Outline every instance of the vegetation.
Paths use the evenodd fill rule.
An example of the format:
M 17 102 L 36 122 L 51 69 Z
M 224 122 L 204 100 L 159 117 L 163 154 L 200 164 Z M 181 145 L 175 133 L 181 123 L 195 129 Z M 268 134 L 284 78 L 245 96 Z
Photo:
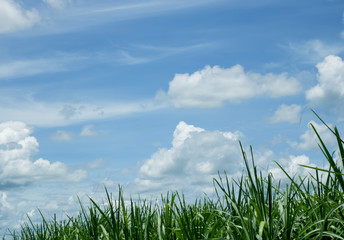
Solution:
M 206 197 L 197 200 L 192 204 L 187 204 L 184 196 L 176 192 L 162 196 L 159 203 L 144 200 L 124 202 L 122 189 L 119 190 L 118 199 L 114 200 L 111 194 L 106 190 L 106 204 L 99 205 L 91 199 L 90 207 L 85 207 L 80 203 L 81 208 L 80 213 L 77 217 L 70 217 L 63 221 L 57 221 L 55 217 L 47 221 L 42 214 L 42 222 L 36 226 L 30 219 L 21 227 L 20 231 L 9 231 L 5 239 L 80 239 L 85 240 L 94 239 L 113 239 L 117 240 L 128 239 L 143 240 L 154 239 L 163 240 L 186 239 L 190 240 L 203 239 L 325 239 L 344 239 L 344 180 L 343 176 L 344 160 L 344 145 L 337 128 L 329 129 L 337 140 L 339 151 L 331 153 L 327 148 L 315 128 L 312 126 L 319 140 L 319 146 L 329 164 L 329 168 L 325 169 L 303 166 L 313 169 L 314 174 L 308 177 L 291 176 L 282 168 L 288 179 L 287 184 L 276 181 L 270 173 L 266 177 L 256 168 L 251 148 L 248 156 L 241 146 L 246 169 L 241 178 L 237 180 L 230 179 L 226 176 L 219 175 L 218 179 L 214 179 L 215 198 Z

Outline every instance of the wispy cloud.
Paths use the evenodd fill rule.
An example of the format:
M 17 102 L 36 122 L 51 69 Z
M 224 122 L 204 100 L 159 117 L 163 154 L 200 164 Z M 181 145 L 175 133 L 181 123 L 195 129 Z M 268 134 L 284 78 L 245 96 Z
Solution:
M 343 44 L 336 43 L 328 44 L 320 40 L 316 39 L 312 40 L 310 40 L 305 42 L 297 43 L 289 43 L 289 45 L 288 46 L 284 46 L 284 48 L 288 49 L 294 56 L 302 62 L 306 63 L 313 64 L 317 63 L 323 60 L 326 56 L 331 55 L 337 55 L 343 52 L 344 48 Z
M 14 78 L 31 76 L 48 73 L 66 72 L 84 68 L 94 63 L 111 64 L 116 63 L 122 65 L 131 65 L 142 64 L 159 60 L 171 56 L 208 48 L 217 46 L 215 43 L 201 43 L 192 45 L 175 47 L 167 47 L 148 45 L 135 45 L 132 47 L 126 47 L 131 50 L 124 50 L 120 48 L 113 54 L 108 52 L 96 51 L 85 54 L 76 52 L 69 53 L 63 52 L 53 54 L 51 57 L 30 58 L 24 58 L 13 60 L 0 60 L 0 80 L 12 79 Z M 129 52 L 136 52 L 135 56 Z
M 187 8 L 200 6 L 209 4 L 215 1 L 203 0 L 197 1 L 193 0 L 189 1 L 183 1 L 179 0 L 171 1 L 158 1 L 154 0 L 152 1 L 139 2 L 137 1 L 129 1 L 124 4 L 118 4 L 114 5 L 113 2 L 109 2 L 104 6 L 99 6 L 92 10 L 87 11 L 83 12 L 88 14 L 97 13 L 102 13 L 100 14 L 118 12 L 127 15 L 134 13 L 137 13 L 129 18 L 135 18 L 146 15 L 159 14 L 166 13 L 164 12 L 174 11 Z
M 0 63 L 0 79 L 9 79 L 19 77 L 31 76 L 46 73 L 64 72 L 69 70 L 78 63 L 87 59 L 88 57 L 84 56 L 67 54 L 63 54 L 55 57 L 48 58 L 26 59 L 17 60 L 5 62 Z
M 105 160 L 101 158 L 99 158 L 93 161 L 88 163 L 88 167 L 91 169 L 97 169 L 105 167 L 107 164 L 108 166 L 108 161 Z
M 80 133 L 80 136 L 83 137 L 93 137 L 98 136 L 105 135 L 108 133 L 105 131 L 100 131 L 96 130 L 94 125 L 92 124 L 84 126 Z
M 13 32 L 21 30 L 30 28 L 34 25 L 40 21 L 40 16 L 37 10 L 35 9 L 28 10 L 23 8 L 22 6 L 14 1 L 10 0 L 0 0 L 0 34 L 2 33 Z
M 131 65 L 142 64 L 154 61 L 155 59 L 156 58 L 148 57 L 136 57 L 127 52 L 122 50 L 118 50 L 115 55 L 115 62 L 116 62 L 123 65 Z
M 55 11 L 48 11 L 43 8 L 39 9 L 40 13 L 42 19 L 46 19 L 48 21 L 41 21 L 40 28 L 33 34 L 52 34 L 77 31 L 93 26 L 110 22 L 116 22 L 134 19 L 138 19 L 148 17 L 155 16 L 185 9 L 199 7 L 223 1 L 224 0 L 199 0 L 183 1 L 179 0 L 171 1 L 160 1 L 152 0 L 143 2 L 134 0 L 135 1 L 118 2 L 105 0 L 99 1 L 79 1 L 57 0 L 43 0 L 48 4 L 57 10 Z M 52 29 L 51 25 L 55 26 Z
M 74 137 L 73 133 L 65 131 L 59 130 L 51 136 L 53 140 L 58 141 L 64 142 L 71 141 L 73 138 Z
M 44 0 L 42 1 L 46 3 L 50 6 L 57 9 L 64 9 L 66 6 L 67 5 L 73 1 L 71 0 Z
M 108 101 L 87 103 L 51 102 L 42 102 L 29 97 L 24 97 L 20 99 L 15 99 L 11 97 L 1 96 L 0 106 L 2 113 L 0 117 L 0 121 L 12 121 L 10 120 L 22 121 L 29 124 L 37 126 L 64 126 L 72 124 L 95 120 L 116 118 L 136 113 L 156 110 L 161 108 L 162 106 L 153 100 L 126 102 L 116 102 Z
M 137 45 L 132 47 L 132 50 L 118 50 L 115 55 L 115 62 L 124 65 L 131 65 L 142 64 L 157 61 L 161 59 L 166 58 L 170 56 L 181 54 L 193 51 L 196 51 L 216 46 L 216 43 L 203 43 L 193 45 L 174 47 L 168 47 L 148 45 Z M 130 52 L 135 52 L 136 57 Z

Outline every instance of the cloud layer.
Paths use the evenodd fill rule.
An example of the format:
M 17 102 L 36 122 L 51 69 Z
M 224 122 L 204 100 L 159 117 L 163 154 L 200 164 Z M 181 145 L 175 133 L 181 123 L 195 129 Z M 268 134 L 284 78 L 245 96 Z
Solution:
M 204 69 L 191 74 L 176 74 L 173 80 L 169 83 L 168 96 L 173 105 L 178 108 L 196 107 L 201 108 L 220 107 L 225 101 L 238 102 L 261 95 L 265 95 L 269 97 L 275 98 L 293 95 L 299 93 L 302 87 L 298 80 L 292 77 L 288 77 L 286 73 L 276 75 L 271 73 L 263 75 L 257 73 L 245 72 L 241 65 L 236 65 L 229 68 L 222 68 L 218 66 L 211 67 L 207 65 Z

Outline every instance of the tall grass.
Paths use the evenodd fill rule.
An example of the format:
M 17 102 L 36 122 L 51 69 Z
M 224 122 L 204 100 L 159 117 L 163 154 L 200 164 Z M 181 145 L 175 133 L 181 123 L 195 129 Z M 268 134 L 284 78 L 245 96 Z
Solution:
M 146 240 L 150 239 L 167 240 L 186 239 L 190 240 L 203 239 L 327 239 L 344 239 L 344 180 L 343 176 L 344 160 L 344 148 L 342 139 L 337 128 L 330 129 L 337 141 L 339 162 L 327 147 L 313 125 L 312 127 L 319 140 L 319 146 L 329 164 L 328 169 L 307 166 L 303 166 L 311 169 L 314 173 L 308 177 L 291 176 L 278 164 L 288 179 L 287 183 L 282 184 L 270 174 L 264 175 L 255 165 L 252 147 L 247 154 L 240 143 L 245 167 L 245 171 L 239 180 L 231 179 L 226 175 L 220 175 L 214 180 L 215 198 L 204 197 L 203 199 L 197 199 L 192 203 L 187 203 L 183 195 L 176 192 L 171 192 L 161 197 L 159 203 L 145 200 L 133 201 L 124 201 L 123 190 L 119 187 L 118 198 L 114 199 L 106 189 L 106 201 L 102 204 L 97 203 L 91 199 L 91 205 L 86 207 L 80 202 L 80 215 L 61 221 L 57 221 L 55 216 L 48 220 L 41 214 L 43 221 L 39 224 L 34 224 L 29 218 L 27 223 L 23 224 L 19 231 L 9 231 L 4 238 L 9 239 L 57 239 L 103 240 L 108 239 L 120 240 L 125 239 Z

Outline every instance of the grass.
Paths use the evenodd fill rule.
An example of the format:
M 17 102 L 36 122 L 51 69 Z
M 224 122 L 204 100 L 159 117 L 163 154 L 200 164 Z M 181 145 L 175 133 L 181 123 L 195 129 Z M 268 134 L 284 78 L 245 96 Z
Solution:
M 132 200 L 128 202 L 124 201 L 123 190 L 119 187 L 118 198 L 114 199 L 106 189 L 106 200 L 104 204 L 99 204 L 92 200 L 90 206 L 86 207 L 80 202 L 80 214 L 75 217 L 69 217 L 62 221 L 56 220 L 56 215 L 47 220 L 41 213 L 42 220 L 41 224 L 35 224 L 29 219 L 18 232 L 9 230 L 4 239 L 48 239 L 55 240 L 60 239 L 101 240 L 109 239 L 120 240 L 125 239 L 146 240 L 150 239 L 169 240 L 186 239 L 190 240 L 203 239 L 310 239 L 344 239 L 344 150 L 343 141 L 336 127 L 332 129 L 328 127 L 337 140 L 339 160 L 337 160 L 324 143 L 313 125 L 312 127 L 319 140 L 319 146 L 329 164 L 329 169 L 324 169 L 307 166 L 303 166 L 311 169 L 313 174 L 307 177 L 291 176 L 277 163 L 289 180 L 283 184 L 275 179 L 272 174 L 263 175 L 255 165 L 252 147 L 247 154 L 240 144 L 246 169 L 241 178 L 234 180 L 225 175 L 220 175 L 214 180 L 215 198 L 204 197 L 203 199 L 196 199 L 194 203 L 187 203 L 183 195 L 176 192 L 171 192 L 161 197 L 159 203 L 144 200 L 136 201 Z

